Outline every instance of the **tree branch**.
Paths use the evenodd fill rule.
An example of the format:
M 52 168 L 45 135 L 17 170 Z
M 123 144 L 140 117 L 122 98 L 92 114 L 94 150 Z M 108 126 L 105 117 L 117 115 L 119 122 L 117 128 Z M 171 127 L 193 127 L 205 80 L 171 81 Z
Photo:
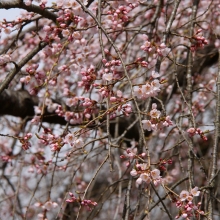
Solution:
M 25 57 L 21 60 L 18 64 L 14 63 L 15 64 L 15 68 L 8 74 L 6 78 L 0 85 L 0 94 L 2 93 L 4 89 L 8 88 L 8 87 L 10 83 L 18 72 L 19 72 L 24 65 L 35 56 L 38 52 L 44 48 L 47 44 L 46 42 L 40 42 L 38 46 L 37 46 Z
M 9 9 L 16 8 L 23 9 L 29 12 L 33 12 L 41 15 L 45 18 L 49 19 L 56 23 L 57 15 L 47 10 L 33 4 L 32 4 L 29 6 L 24 3 L 22 2 L 24 1 L 18 1 L 18 0 L 14 2 L 8 1 L 1 1 L 0 4 L 0 9 L 4 9 L 8 10 Z

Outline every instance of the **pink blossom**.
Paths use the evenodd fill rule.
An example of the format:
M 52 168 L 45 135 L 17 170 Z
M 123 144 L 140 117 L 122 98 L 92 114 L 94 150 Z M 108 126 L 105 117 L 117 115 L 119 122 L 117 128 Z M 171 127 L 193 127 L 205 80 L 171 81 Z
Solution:
M 167 122 L 168 126 L 172 126 L 173 124 L 174 123 L 170 120 L 170 116 L 166 116 L 166 124 Z
M 21 78 L 20 77 L 20 82 L 23 83 L 28 84 L 30 82 L 31 78 L 29 75 Z
M 200 194 L 200 190 L 199 192 L 198 187 L 194 187 L 196 188 L 191 189 L 191 194 L 194 196 L 199 196 Z
M 186 131 L 188 132 L 190 136 L 194 136 L 196 132 L 196 129 L 194 128 L 190 128 Z
M 70 107 L 76 105 L 77 105 L 78 101 L 78 99 L 76 98 L 67 98 L 66 103 L 66 105 Z
M 11 32 L 12 31 L 8 28 L 5 28 L 4 31 L 5 34 L 10 34 Z
M 150 120 L 142 120 L 143 125 L 143 129 L 146 130 L 151 131 L 152 129 L 152 125 Z
M 142 173 L 140 176 L 140 177 L 144 182 L 149 183 L 151 182 L 151 180 L 150 176 L 146 173 Z
M 151 177 L 154 179 L 159 179 L 160 177 L 160 170 L 156 169 L 155 169 L 151 171 Z
M 65 140 L 66 143 L 73 144 L 75 138 L 73 134 L 71 133 L 70 133 L 66 135 L 64 140 Z
M 127 149 L 127 153 L 130 158 L 134 158 L 137 153 L 137 148 L 131 148 L 133 149 L 129 148 Z
M 160 92 L 160 83 L 158 79 L 154 79 L 151 83 L 151 84 L 153 87 L 155 92 Z
M 6 54 L 2 55 L 0 55 L 0 65 L 6 64 L 7 63 L 11 61 L 11 59 L 10 55 Z
M 38 125 L 41 119 L 41 117 L 39 116 L 34 116 L 34 117 L 31 121 L 32 124 L 37 125 Z
M 79 139 L 75 139 L 74 142 L 74 146 L 78 148 L 79 148 L 83 147 L 84 143 L 82 139 L 80 137 Z
M 187 216 L 187 213 L 183 213 L 182 216 L 183 218 L 187 218 L 188 214 Z
M 145 84 L 147 85 L 142 86 L 142 93 L 144 98 L 147 98 L 153 96 L 153 87 L 148 83 Z
M 152 109 L 156 109 L 157 108 L 157 104 L 155 103 L 152 104 Z
M 145 41 L 144 43 L 140 48 L 145 51 L 148 52 L 152 51 L 151 50 L 151 43 L 149 41 Z
M 72 37 L 76 39 L 81 39 L 81 36 L 79 32 L 73 32 Z
M 113 74 L 111 73 L 107 73 L 109 74 L 103 74 L 103 79 L 107 81 L 111 81 L 113 78 Z
M 136 181 L 136 186 L 138 187 L 141 183 L 142 185 L 142 180 L 143 182 L 142 178 L 139 177 Z
M 123 95 L 122 91 L 121 90 L 117 90 L 117 97 L 121 98 Z
M 160 111 L 156 109 L 152 109 L 150 112 L 150 116 L 153 118 L 159 118 L 161 114 L 161 112 Z
M 56 203 L 51 201 L 47 201 L 42 207 L 47 210 L 49 211 L 50 210 L 53 208 L 55 208 L 59 205 Z
M 152 75 L 153 78 L 157 78 L 161 76 L 160 75 L 158 72 L 152 71 L 151 75 Z
M 137 98 L 141 99 L 143 96 L 142 88 L 136 86 L 135 88 L 134 86 L 134 95 L 138 97 Z
M 68 29 L 64 29 L 62 32 L 62 35 L 67 38 L 70 34 L 70 31 Z
M 183 201 L 187 200 L 189 195 L 189 192 L 185 190 L 183 190 L 180 194 L 180 200 Z
M 136 176 L 137 175 L 137 171 L 134 169 L 132 169 L 132 171 L 130 173 L 131 176 Z
M 190 203 L 193 199 L 193 197 L 189 195 L 187 198 L 187 199 Z

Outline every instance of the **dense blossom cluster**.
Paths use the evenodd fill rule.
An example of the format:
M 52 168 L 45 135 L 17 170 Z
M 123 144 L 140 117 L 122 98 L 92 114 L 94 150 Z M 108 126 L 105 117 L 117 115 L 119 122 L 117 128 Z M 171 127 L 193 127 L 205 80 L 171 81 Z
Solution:
M 175 217 L 177 219 L 181 217 L 185 219 L 189 220 L 191 217 L 196 216 L 196 218 L 200 218 L 200 215 L 204 215 L 204 212 L 200 210 L 201 204 L 201 202 L 199 202 L 196 206 L 193 201 L 194 197 L 196 197 L 200 195 L 200 190 L 199 192 L 198 187 L 192 188 L 190 192 L 186 190 L 181 191 L 179 198 L 176 202 L 176 206 L 179 210 L 179 215 Z
M 161 85 L 159 80 L 157 78 L 160 76 L 158 72 L 152 71 L 152 81 L 147 83 L 143 85 L 137 86 L 134 87 L 134 95 L 138 97 L 136 98 L 142 99 L 146 99 L 150 97 L 154 97 L 157 96 L 161 89 L 160 90 Z
M 202 34 L 202 29 L 199 29 L 199 31 L 198 29 L 192 38 L 191 42 L 192 42 L 191 50 L 194 52 L 195 51 L 199 48 L 203 47 L 208 44 L 208 42 Z
M 161 116 L 161 111 L 157 110 L 157 105 L 158 104 L 154 103 L 152 105 L 152 110 L 149 112 L 150 120 L 142 120 L 143 128 L 145 130 L 152 131 L 150 130 L 156 131 L 162 129 L 164 127 L 172 126 L 173 125 L 172 121 L 171 121 L 169 116 Z
M 155 186 L 159 185 L 162 181 L 162 179 L 160 175 L 160 170 L 156 169 L 154 169 L 150 171 L 148 167 L 148 165 L 143 163 L 144 164 L 136 164 L 136 169 L 134 169 L 130 172 L 131 176 L 135 176 L 139 175 L 138 179 L 136 181 L 136 186 L 138 186 L 142 184 L 143 183 L 149 184 L 149 183 L 153 182 Z

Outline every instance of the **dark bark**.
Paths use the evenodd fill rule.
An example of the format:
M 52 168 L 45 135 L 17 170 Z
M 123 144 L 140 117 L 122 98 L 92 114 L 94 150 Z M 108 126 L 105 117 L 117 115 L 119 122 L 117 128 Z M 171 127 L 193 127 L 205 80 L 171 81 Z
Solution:
M 38 98 L 35 96 L 31 96 L 27 91 L 23 90 L 13 91 L 14 90 L 5 89 L 0 96 L 0 115 L 10 115 L 22 118 L 26 118 L 28 120 L 32 119 L 35 114 L 34 110 L 34 106 L 38 106 Z M 45 113 L 43 117 L 43 122 L 47 122 L 49 123 L 65 125 L 67 123 L 64 119 L 64 118 L 57 115 L 53 113 L 50 113 L 45 110 Z

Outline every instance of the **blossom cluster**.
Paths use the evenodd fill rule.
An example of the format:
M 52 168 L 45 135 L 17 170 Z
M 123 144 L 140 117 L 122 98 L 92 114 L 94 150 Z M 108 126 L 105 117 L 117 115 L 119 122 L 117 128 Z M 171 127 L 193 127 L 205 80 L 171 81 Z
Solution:
M 87 210 L 91 211 L 93 209 L 91 208 L 97 205 L 97 204 L 96 202 L 89 200 L 81 200 L 81 198 L 76 198 L 73 193 L 69 192 L 69 194 L 71 198 L 66 200 L 66 202 L 73 203 L 75 202 L 78 203 L 83 206 L 86 207 Z
M 129 3 L 127 6 L 123 5 L 121 5 L 116 8 L 108 10 L 107 13 L 108 16 L 106 20 L 108 25 L 114 30 L 118 28 L 122 28 L 124 24 L 124 23 L 129 21 L 129 15 L 128 17 L 129 12 L 130 12 L 137 7 L 138 7 L 139 3 Z
M 28 173 L 34 173 L 36 172 L 38 174 L 43 174 L 45 175 L 49 173 L 47 172 L 51 172 L 52 166 L 52 160 L 48 160 L 47 162 L 45 156 L 44 158 L 44 153 L 41 151 L 37 152 L 36 151 L 35 155 L 33 155 L 30 159 L 30 163 L 31 165 L 28 170 Z
M 70 133 L 66 135 L 64 139 L 64 142 L 70 144 L 72 146 L 79 148 L 83 147 L 84 143 L 85 142 L 81 139 L 83 138 L 77 138 L 71 133 Z
M 121 65 L 121 61 L 116 59 L 110 60 L 112 61 L 107 61 L 107 59 L 103 59 L 102 62 L 104 64 L 104 68 L 105 66 L 103 77 L 102 75 L 103 80 L 108 81 L 110 81 L 117 78 L 117 69 L 115 69 Z M 105 53 L 110 54 L 108 50 L 105 50 Z
M 123 159 L 127 158 L 129 159 L 133 159 L 144 158 L 146 155 L 146 153 L 137 154 L 137 149 L 134 145 L 134 147 L 128 148 L 126 150 L 126 154 L 120 156 L 121 160 L 123 157 Z M 132 143 L 130 144 L 134 144 L 136 143 Z
M 7 54 L 2 54 L 4 55 L 0 55 L 0 66 L 5 64 L 11 61 L 11 56 Z
M 11 21 L 6 21 L 6 19 L 3 19 L 2 23 L 0 20 L 0 29 L 3 29 L 5 34 L 9 35 L 13 30 L 11 29 L 15 27 L 15 28 L 19 28 L 21 27 L 23 23 L 27 22 L 29 20 L 34 17 L 35 13 L 33 12 L 22 11 L 20 15 L 21 16 L 16 16 L 18 17 Z M 43 0 L 41 1 L 45 1 L 47 0 Z M 1 33 L 0 31 L 0 35 L 1 37 Z
M 50 200 L 47 201 L 43 204 L 39 202 L 35 203 L 34 205 L 37 207 L 42 207 L 44 209 L 48 210 L 48 211 L 59 206 L 58 205 L 57 203 Z
M 45 212 L 45 210 L 48 211 L 55 209 L 58 207 L 58 203 L 54 202 L 50 200 L 46 201 L 45 203 L 37 202 L 33 205 L 37 208 L 42 208 Z M 46 215 L 46 213 L 44 212 L 43 213 L 39 213 L 38 216 L 37 214 L 38 220 L 47 220 Z
M 194 215 L 198 218 L 195 219 L 199 218 L 199 215 L 204 215 L 204 212 L 200 210 L 201 203 L 199 202 L 196 206 L 193 202 L 193 198 L 196 197 L 200 195 L 200 190 L 199 192 L 198 187 L 196 187 L 192 189 L 191 190 L 190 192 L 186 190 L 181 191 L 179 198 L 176 202 L 176 206 L 179 210 L 179 214 L 176 216 L 176 220 L 177 219 L 181 217 L 182 217 L 188 220 Z
M 70 107 L 79 107 L 80 112 L 64 111 L 60 105 L 58 106 L 56 111 L 55 111 L 59 116 L 63 116 L 65 119 L 65 120 L 70 122 L 70 124 L 78 124 L 82 123 L 84 119 L 88 120 L 89 119 L 93 116 L 91 115 L 96 112 L 96 101 L 89 98 L 84 97 L 80 96 L 72 96 L 74 97 L 67 98 L 66 101 L 66 105 Z
M 205 137 L 205 133 L 208 133 L 210 131 L 204 131 L 206 132 L 203 131 L 199 128 L 189 128 L 187 131 L 190 136 L 192 137 L 197 134 L 203 139 L 201 140 L 207 141 L 208 140 L 206 136 Z
M 27 150 L 31 147 L 31 143 L 29 141 L 32 137 L 32 133 L 27 133 L 23 138 L 19 138 L 20 143 L 22 144 L 22 148 L 25 150 Z
M 173 125 L 172 121 L 171 121 L 169 116 L 163 117 L 161 117 L 161 111 L 157 110 L 157 104 L 153 103 L 152 105 L 152 109 L 149 114 L 150 118 L 150 120 L 142 120 L 143 128 L 145 130 L 152 131 L 150 130 L 156 131 L 162 129 L 164 127 L 172 126 Z
M 79 81 L 78 84 L 79 87 L 84 87 L 87 92 L 90 88 L 90 87 L 96 79 L 96 77 L 95 68 L 93 67 L 91 67 L 86 70 L 81 72 L 82 77 L 82 81 Z
M 157 96 L 160 91 L 160 86 L 161 88 L 160 82 L 157 78 L 161 75 L 153 70 L 151 75 L 153 80 L 149 81 L 151 82 L 146 82 L 146 84 L 137 86 L 134 86 L 134 95 L 138 97 L 136 98 L 142 99 L 146 99 L 150 97 L 154 97 Z
M 38 2 L 40 7 L 43 9 L 45 8 L 47 1 L 48 0 L 36 0 L 34 1 L 37 1 Z M 31 3 L 32 5 L 34 0 L 25 0 L 24 4 L 25 3 L 28 7 L 29 5 L 30 7 Z
M 201 48 L 208 44 L 208 42 L 202 34 L 202 29 L 198 29 L 200 30 L 197 30 L 193 37 L 192 36 L 191 43 L 192 43 L 191 48 L 190 48 L 192 52 L 194 52 L 199 48 Z
M 46 76 L 44 74 L 42 77 L 42 74 L 38 75 L 38 72 L 36 70 L 38 69 L 39 65 L 40 64 L 34 64 L 29 66 L 26 68 L 26 72 L 29 74 L 27 76 L 23 77 L 20 78 L 20 82 L 23 83 L 28 84 L 30 82 L 31 78 L 31 76 L 33 76 L 37 79 L 42 79 Z
M 170 47 L 169 49 L 164 43 L 161 43 L 159 46 L 154 43 L 149 42 L 146 38 L 146 40 L 142 46 L 140 48 L 146 52 L 154 54 L 154 57 L 156 54 L 156 56 L 160 55 L 158 56 L 167 56 L 170 51 Z M 147 36 L 146 37 L 147 39 Z
M 45 145 L 49 145 L 51 149 L 51 151 L 60 151 L 60 150 L 64 145 L 65 144 L 69 144 L 73 147 L 81 148 L 84 144 L 83 140 L 81 138 L 77 138 L 72 134 L 70 133 L 65 136 L 65 138 L 62 137 L 58 135 L 54 135 L 50 129 L 46 128 L 44 128 L 44 133 L 42 134 L 37 136 L 40 141 L 41 144 Z
M 129 167 L 130 165 L 130 160 L 135 159 L 141 159 L 145 158 L 146 154 L 146 153 L 137 154 L 137 149 L 134 145 L 135 145 L 135 141 L 132 141 L 131 143 L 133 146 L 131 148 L 127 148 L 124 155 L 123 153 L 120 157 L 122 159 L 128 159 L 128 161 L 126 163 L 126 167 Z
M 137 187 L 143 183 L 146 183 L 147 185 L 152 182 L 153 182 L 155 186 L 160 185 L 158 184 L 162 183 L 162 177 L 160 175 L 160 170 L 158 169 L 150 170 L 150 169 L 146 163 L 141 163 L 143 164 L 136 164 L 135 169 L 132 169 L 131 173 L 130 171 L 131 176 L 135 176 L 134 177 L 138 176 L 137 180 L 136 181 L 136 185 Z

